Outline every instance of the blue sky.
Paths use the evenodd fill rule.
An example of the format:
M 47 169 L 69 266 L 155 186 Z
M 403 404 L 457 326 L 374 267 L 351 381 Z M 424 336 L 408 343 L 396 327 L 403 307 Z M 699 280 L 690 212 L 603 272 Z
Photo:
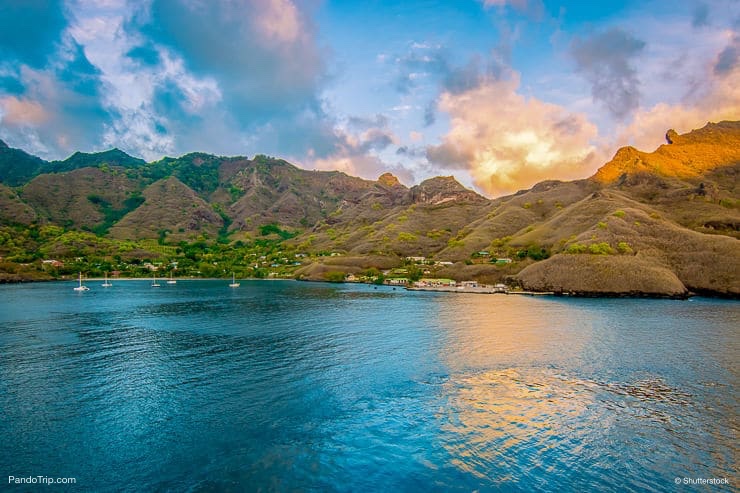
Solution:
M 245 0 L 0 0 L 0 139 L 49 159 L 62 159 L 77 150 L 94 151 L 115 147 L 150 160 L 197 151 L 226 155 L 274 154 L 308 169 L 336 169 L 371 179 L 389 170 L 409 186 L 433 175 L 455 175 L 460 181 L 491 197 L 512 192 L 545 179 L 571 179 L 589 176 L 624 144 L 650 151 L 660 144 L 668 127 L 684 132 L 721 119 L 740 119 L 740 2 L 729 0 L 603 2 L 523 0 L 391 1 Z

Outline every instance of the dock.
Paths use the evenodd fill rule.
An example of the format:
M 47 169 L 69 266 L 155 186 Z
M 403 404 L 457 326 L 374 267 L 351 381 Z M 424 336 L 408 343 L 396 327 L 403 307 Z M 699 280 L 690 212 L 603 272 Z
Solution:
M 526 295 L 533 296 L 548 295 L 554 295 L 554 292 L 541 292 L 514 290 L 504 289 L 491 286 L 479 286 L 475 287 L 469 286 L 426 286 L 422 287 L 406 287 L 405 289 L 409 291 L 424 291 L 441 292 L 460 293 L 483 294 Z

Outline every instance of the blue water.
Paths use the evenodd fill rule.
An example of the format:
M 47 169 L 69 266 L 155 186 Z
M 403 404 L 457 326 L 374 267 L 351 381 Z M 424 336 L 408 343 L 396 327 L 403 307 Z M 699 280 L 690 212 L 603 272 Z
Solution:
M 228 289 L 228 281 L 182 281 L 153 290 L 146 281 L 119 281 L 106 290 L 91 282 L 89 293 L 75 293 L 70 283 L 0 286 L 0 483 L 12 490 L 77 491 L 703 491 L 737 491 L 738 381 L 740 302 L 695 298 L 688 301 L 563 298 L 411 292 L 386 287 L 244 280 L 240 289 Z M 7 476 L 75 477 L 76 485 L 8 486 Z M 674 485 L 675 478 L 728 478 L 728 486 Z

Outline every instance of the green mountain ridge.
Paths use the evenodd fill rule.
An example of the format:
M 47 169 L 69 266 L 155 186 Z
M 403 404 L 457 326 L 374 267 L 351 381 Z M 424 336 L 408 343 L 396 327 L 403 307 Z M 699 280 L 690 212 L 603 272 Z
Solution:
M 446 277 L 508 283 L 528 289 L 592 295 L 683 296 L 691 292 L 740 297 L 740 204 L 737 178 L 740 173 L 740 122 L 719 122 L 682 135 L 669 130 L 666 143 L 651 154 L 624 147 L 591 178 L 566 182 L 549 180 L 515 194 L 490 200 L 464 187 L 452 177 L 435 177 L 408 188 L 387 172 L 374 182 L 335 171 L 309 171 L 267 155 L 226 157 L 195 153 L 148 163 L 115 149 L 99 153 L 76 153 L 65 160 L 50 163 L 0 143 L 0 263 L 0 271 L 40 271 L 39 277 L 61 275 L 35 267 L 52 253 L 63 259 L 82 258 L 82 267 L 98 269 L 129 265 L 120 259 L 179 264 L 193 275 L 220 274 L 232 269 L 246 275 L 276 275 L 318 280 L 398 268 L 397 275 Z M 405 257 L 427 257 L 425 263 Z

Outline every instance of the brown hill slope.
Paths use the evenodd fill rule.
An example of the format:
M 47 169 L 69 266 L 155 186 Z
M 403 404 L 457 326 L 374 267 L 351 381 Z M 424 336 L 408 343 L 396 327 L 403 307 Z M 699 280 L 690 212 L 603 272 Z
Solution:
M 18 196 L 15 191 L 10 188 L 0 184 L 0 224 L 5 224 L 18 223 L 27 225 L 36 220 L 37 216 L 33 208 L 22 201 Z
M 139 183 L 114 170 L 105 171 L 98 168 L 82 168 L 70 172 L 43 174 L 36 177 L 23 188 L 20 197 L 35 210 L 40 217 L 53 223 L 80 228 L 93 228 L 103 223 L 106 218 L 106 208 L 117 210 L 125 208 L 125 201 L 139 189 Z
M 524 286 L 531 289 L 603 293 L 641 293 L 679 295 L 675 280 L 679 280 L 686 290 L 732 296 L 740 295 L 740 218 L 737 177 L 740 172 L 740 123 L 723 121 L 680 136 L 669 130 L 670 144 L 664 145 L 653 153 L 643 153 L 630 148 L 620 149 L 613 160 L 599 170 L 590 181 L 602 187 L 590 196 L 574 204 L 549 220 L 535 225 L 528 233 L 513 237 L 512 244 L 524 244 L 538 241 L 552 248 L 553 257 L 525 268 L 517 276 Z
M 663 177 L 694 178 L 720 167 L 734 165 L 740 163 L 740 122 L 724 122 L 709 123 L 703 128 L 681 135 L 672 130 L 667 131 L 666 137 L 668 144 L 662 145 L 655 151 L 651 153 L 639 151 L 632 147 L 624 147 L 617 152 L 612 160 L 599 169 L 593 178 L 600 183 L 611 184 L 628 174 L 641 173 L 645 172 Z
M 223 219 L 211 206 L 174 176 L 155 182 L 143 191 L 144 203 L 121 220 L 109 231 L 112 237 L 120 239 L 135 239 L 165 237 L 172 242 L 195 239 L 204 233 L 214 239 L 223 225 Z
M 377 182 L 355 201 L 346 201 L 323 223 L 314 228 L 310 235 L 312 244 L 319 249 L 346 251 L 353 254 L 367 254 L 373 252 L 404 256 L 427 255 L 441 250 L 460 233 L 466 225 L 484 215 L 490 205 L 489 200 L 464 187 L 452 177 L 438 177 L 427 180 L 410 189 L 394 183 L 391 187 L 384 185 L 390 180 L 387 176 Z

